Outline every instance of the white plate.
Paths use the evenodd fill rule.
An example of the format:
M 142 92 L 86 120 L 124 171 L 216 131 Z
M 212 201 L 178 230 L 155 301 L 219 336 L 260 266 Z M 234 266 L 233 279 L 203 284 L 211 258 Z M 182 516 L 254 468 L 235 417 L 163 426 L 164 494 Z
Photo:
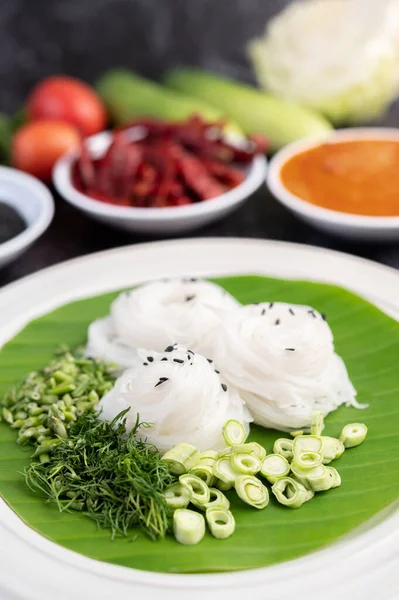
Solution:
M 399 512 L 397 503 L 354 532 L 334 544 L 303 558 L 262 569 L 214 575 L 171 575 L 140 571 L 93 560 L 70 551 L 46 539 L 25 525 L 2 501 L 0 507 L 0 600 L 110 600 L 130 600 L 134 598 L 165 600 L 181 598 L 216 600 L 237 600 L 243 597 L 276 600 L 289 598 L 335 600 L 339 598 L 389 600 L 399 598 Z M 179 275 L 210 276 L 240 274 L 259 274 L 287 278 L 297 278 L 336 283 L 354 291 L 373 301 L 392 315 L 399 315 L 399 272 L 352 256 L 305 246 L 269 241 L 238 239 L 203 239 L 153 243 L 121 248 L 76 259 L 45 270 L 8 286 L 0 291 L 0 345 L 15 334 L 28 321 L 68 301 L 128 286 L 147 279 Z

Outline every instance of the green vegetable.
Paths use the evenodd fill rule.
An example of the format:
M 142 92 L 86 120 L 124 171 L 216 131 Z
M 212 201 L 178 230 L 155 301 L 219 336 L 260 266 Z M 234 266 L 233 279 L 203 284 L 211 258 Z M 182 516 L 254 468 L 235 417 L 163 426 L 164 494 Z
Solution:
M 361 423 L 353 423 L 347 425 L 343 428 L 339 440 L 344 444 L 345 448 L 349 448 L 354 447 L 359 445 L 363 442 L 366 437 L 367 433 L 367 426 Z
M 290 465 L 288 461 L 284 456 L 277 454 L 268 454 L 264 459 L 260 471 L 261 475 L 267 479 L 270 483 L 274 484 L 279 478 L 284 477 L 288 475 L 290 471 Z
M 178 475 L 186 473 L 195 465 L 200 452 L 192 445 L 185 443 L 179 443 L 163 455 L 163 460 L 168 463 L 171 473 Z
M 321 436 L 323 430 L 324 424 L 324 417 L 322 412 L 320 411 L 314 411 L 312 412 L 311 423 L 311 435 L 317 436 Z
M 299 435 L 294 438 L 292 447 L 294 456 L 301 451 L 306 451 L 321 452 L 322 442 L 320 437 L 312 435 Z
M 58 445 L 53 448 L 49 462 L 32 462 L 25 472 L 25 481 L 32 490 L 41 493 L 49 500 L 55 502 L 61 512 L 73 509 L 83 511 L 101 527 L 111 529 L 113 538 L 118 534 L 127 535 L 130 528 L 138 525 L 151 539 L 163 538 L 168 530 L 169 507 L 164 495 L 165 491 L 174 481 L 167 464 L 163 461 L 155 448 L 134 437 L 141 425 L 138 417 L 136 424 L 127 435 L 125 429 L 125 410 L 110 423 L 106 421 L 99 421 L 94 413 L 90 412 L 84 414 L 70 427 L 68 439 L 60 439 Z
M 202 514 L 186 509 L 179 509 L 174 512 L 173 519 L 173 530 L 176 540 L 180 543 L 186 545 L 194 545 L 201 541 L 205 534 L 205 520 Z
M 3 417 L 11 424 L 13 428 L 19 430 L 18 434 L 17 443 L 24 445 L 29 444 L 43 446 L 44 442 L 54 439 L 68 437 L 68 430 L 81 414 L 93 409 L 103 395 L 112 388 L 114 381 L 112 374 L 113 366 L 97 360 L 88 359 L 80 352 L 72 353 L 65 348 L 59 351 L 56 357 L 46 366 L 38 371 L 34 371 L 28 374 L 20 386 L 10 388 L 1 400 Z M 50 452 L 54 446 L 50 445 L 46 451 Z
M 213 472 L 213 467 L 209 465 L 199 463 L 191 469 L 190 468 L 189 474 L 195 476 L 199 478 L 206 483 L 207 486 L 210 486 L 214 484 L 216 479 Z
M 190 501 L 195 505 L 204 505 L 210 501 L 210 495 L 209 488 L 205 482 L 197 476 L 188 474 L 184 474 L 179 477 L 179 481 L 182 486 L 187 489 L 190 494 L 191 499 Z
M 222 508 L 229 509 L 230 503 L 226 496 L 219 490 L 215 488 L 210 488 L 210 500 L 204 505 L 200 508 L 208 509 L 209 508 Z
M 235 527 L 235 520 L 233 514 L 226 508 L 217 507 L 215 508 L 207 508 L 206 513 L 206 521 L 213 536 L 218 539 L 225 539 L 229 537 L 234 533 Z
M 237 476 L 237 472 L 232 469 L 230 457 L 228 454 L 227 456 L 218 459 L 215 464 L 213 470 L 214 475 L 222 482 L 227 485 L 231 487 L 234 483 Z M 230 489 L 229 487 L 225 488 L 223 486 L 219 488 L 223 491 Z M 217 487 L 219 487 L 218 482 L 217 483 Z
M 334 0 L 308 0 L 304 2 L 291 2 L 280 14 L 268 21 L 264 34 L 249 43 L 249 54 L 259 83 L 262 87 L 279 96 L 305 105 L 321 112 L 336 123 L 361 123 L 379 118 L 398 95 L 398 74 L 399 52 L 398 42 L 399 28 L 396 12 L 396 2 L 386 2 L 366 3 L 355 0 L 338 1 Z
M 321 436 L 322 443 L 321 452 L 323 456 L 323 464 L 327 464 L 334 460 L 339 458 L 343 454 L 345 447 L 343 443 L 338 439 L 327 436 Z
M 248 474 L 253 475 L 259 471 L 261 466 L 261 461 L 253 455 L 245 453 L 233 453 L 230 459 L 230 463 L 233 470 L 240 474 Z
M 191 498 L 191 492 L 187 486 L 183 486 L 181 483 L 177 482 L 167 488 L 164 492 L 164 496 L 167 504 L 173 510 L 181 508 L 186 508 L 190 502 Z
M 293 440 L 286 438 L 279 438 L 274 442 L 273 449 L 273 453 L 278 454 L 284 457 L 290 462 L 293 457 Z
M 219 121 L 223 118 L 224 113 L 203 101 L 185 94 L 176 92 L 163 86 L 156 82 L 144 78 L 130 71 L 121 69 L 109 71 L 98 80 L 95 86 L 113 120 L 118 126 L 138 118 L 147 117 L 177 121 L 185 120 L 196 113 L 209 122 Z M 239 128 L 231 123 L 230 129 L 240 132 Z
M 232 446 L 244 443 L 247 436 L 247 433 L 243 424 L 236 420 L 231 419 L 226 422 L 223 427 L 222 430 L 223 437 L 227 446 Z
M 239 475 L 235 481 L 235 489 L 239 497 L 248 504 L 258 509 L 262 509 L 266 507 L 269 501 L 269 494 L 267 489 L 261 482 L 261 481 L 254 476 L 248 475 Z
M 13 133 L 26 121 L 26 116 L 23 110 L 19 110 L 15 115 L 10 117 L 4 113 L 0 113 L 0 164 L 6 165 L 10 165 L 11 159 L 11 144 Z
M 278 502 L 290 508 L 298 508 L 313 497 L 313 492 L 308 490 L 299 482 L 289 477 L 284 477 L 276 481 L 272 487 L 272 491 Z
M 295 453 L 294 458 L 292 463 L 300 469 L 304 470 L 311 469 L 318 466 L 322 464 L 323 457 L 321 453 L 308 450 L 303 450 Z
M 326 469 L 330 476 L 332 480 L 332 484 L 331 486 L 332 488 L 339 487 L 341 484 L 341 478 L 337 470 L 333 467 L 328 466 L 330 467 L 326 467 Z
M 309 488 L 315 492 L 325 491 L 331 488 L 333 482 L 330 474 L 326 467 L 322 464 L 321 464 L 310 469 L 300 469 L 295 465 L 295 471 L 292 469 L 295 474 L 299 473 L 303 477 L 305 477 Z
M 270 141 L 271 149 L 275 150 L 295 140 L 310 136 L 327 134 L 331 129 L 331 125 L 322 117 L 313 111 L 289 102 L 282 100 L 248 85 L 199 69 L 189 68 L 180 68 L 169 71 L 163 81 L 170 87 L 178 91 L 189 94 L 213 105 L 238 123 L 245 133 L 249 134 L 258 133 L 263 135 Z

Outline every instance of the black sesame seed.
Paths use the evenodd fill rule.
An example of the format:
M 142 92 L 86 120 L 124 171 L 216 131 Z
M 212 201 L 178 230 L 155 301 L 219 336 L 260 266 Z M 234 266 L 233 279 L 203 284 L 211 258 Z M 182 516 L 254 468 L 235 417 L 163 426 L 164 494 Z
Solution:
M 157 383 L 154 387 L 157 387 L 163 383 L 167 381 L 168 381 L 169 378 L 165 377 L 161 377 Z
M 328 320 L 327 319 L 326 314 L 325 313 L 321 313 L 321 316 L 324 321 Z
M 272 308 L 274 306 L 274 302 L 270 302 L 269 304 L 269 308 Z
M 180 359 L 173 359 L 173 362 L 181 364 L 185 363 L 184 362 L 184 360 Z
M 210 363 L 214 362 L 211 360 L 213 359 L 208 358 L 207 357 L 207 361 Z
M 279 325 L 280 323 L 280 319 L 276 319 L 275 324 L 275 325 Z
M 189 281 L 194 282 L 198 281 L 198 279 L 193 277 L 189 279 Z
M 255 306 L 259 305 L 259 302 L 254 302 L 253 305 Z
M 150 356 L 148 356 L 147 359 L 149 362 L 153 362 L 154 360 L 154 358 Z
M 168 358 L 165 357 L 161 359 L 161 363 L 163 361 L 168 361 Z
M 220 371 L 215 369 L 215 373 L 218 374 L 220 374 Z
M 291 308 L 289 308 L 289 313 L 294 316 L 295 314 L 294 310 Z
M 227 385 L 223 383 L 221 385 L 223 391 L 227 392 Z
M 194 354 L 194 352 L 192 350 L 188 349 L 188 353 L 192 354 L 193 356 Z
M 311 310 L 310 310 L 307 312 L 311 315 L 312 315 L 313 318 L 316 318 L 316 315 L 313 309 Z
M 266 308 L 262 309 L 261 314 L 263 317 L 266 313 L 266 309 L 264 309 Z
M 148 366 L 148 364 L 149 363 L 145 362 L 144 361 L 143 366 Z
M 174 350 L 174 346 L 168 346 L 165 350 L 165 352 L 172 352 Z
M 194 299 L 195 297 L 195 295 L 189 295 L 191 296 L 186 296 L 185 301 L 188 302 Z
M 286 351 L 292 351 L 292 352 L 296 350 L 293 348 L 285 348 Z

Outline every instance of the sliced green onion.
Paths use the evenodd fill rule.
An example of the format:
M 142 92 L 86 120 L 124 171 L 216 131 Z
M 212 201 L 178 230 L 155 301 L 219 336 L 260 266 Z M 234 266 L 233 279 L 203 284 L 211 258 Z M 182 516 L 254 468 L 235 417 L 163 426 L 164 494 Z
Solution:
M 349 448 L 354 447 L 359 445 L 363 442 L 366 437 L 368 429 L 366 425 L 362 423 L 351 423 L 353 424 L 348 424 L 343 428 L 339 438 L 344 444 L 345 448 Z
M 219 459 L 229 455 L 233 453 L 244 453 L 253 455 L 261 461 L 266 455 L 266 450 L 259 444 L 255 442 L 248 442 L 250 443 L 239 444 L 226 448 L 219 453 Z
M 174 512 L 173 519 L 173 529 L 176 540 L 180 543 L 186 545 L 194 545 L 201 541 L 205 533 L 205 520 L 202 514 L 188 509 L 178 509 Z
M 218 507 L 216 508 L 208 508 L 206 511 L 206 517 L 207 523 L 212 534 L 215 538 L 220 539 L 225 539 L 232 535 L 235 529 L 235 522 L 233 514 L 227 509 Z
M 163 455 L 162 459 L 167 462 L 168 462 L 171 473 L 177 475 L 181 475 L 188 472 L 195 464 L 199 455 L 199 451 L 192 445 L 185 443 L 179 443 Z
M 330 476 L 332 480 L 332 484 L 331 486 L 332 488 L 339 487 L 341 484 L 341 477 L 337 470 L 333 467 L 326 467 L 326 469 Z
M 240 475 L 236 478 L 235 485 L 235 489 L 238 495 L 243 501 L 252 506 L 259 509 L 262 509 L 266 507 L 269 501 L 269 494 L 267 488 L 263 485 L 259 479 L 254 476 L 248 475 Z
M 244 443 L 247 436 L 247 433 L 243 424 L 236 420 L 231 419 L 226 422 L 222 428 L 222 432 L 225 442 L 228 446 L 232 446 Z
M 296 468 L 295 464 L 291 463 L 292 478 L 293 478 L 303 485 L 305 488 L 309 489 L 310 487 L 309 483 L 306 476 L 306 472 Z
M 210 498 L 209 502 L 204 505 L 204 509 L 213 508 L 222 508 L 229 509 L 230 503 L 227 497 L 218 489 L 214 488 L 210 488 Z
M 319 436 L 307 435 L 301 435 L 294 438 L 292 447 L 294 455 L 301 451 L 307 451 L 320 452 L 322 445 L 321 439 Z
M 205 482 L 207 486 L 213 485 L 216 479 L 213 473 L 213 467 L 206 464 L 203 465 L 201 462 L 188 471 L 190 475 L 194 475 L 198 477 Z
M 232 453 L 230 460 L 231 466 L 233 470 L 240 474 L 248 474 L 253 475 L 259 471 L 261 467 L 261 461 L 255 456 L 251 454 L 245 453 Z
M 194 475 L 188 474 L 184 474 L 179 477 L 179 481 L 183 487 L 185 487 L 190 492 L 191 496 L 191 502 L 196 505 L 199 504 L 204 504 L 209 502 L 210 496 L 209 488 L 203 480 L 198 477 Z
M 339 439 L 327 436 L 321 436 L 322 444 L 321 452 L 323 456 L 323 464 L 329 464 L 332 460 L 336 460 L 344 453 L 345 447 L 343 443 Z
M 186 508 L 190 502 L 191 498 L 191 493 L 189 489 L 179 483 L 175 483 L 167 488 L 164 492 L 165 499 L 169 507 L 174 510 L 182 508 Z
M 323 464 L 305 471 L 300 471 L 300 473 L 306 477 L 309 488 L 316 492 L 320 491 L 324 491 L 330 489 L 332 485 L 332 479 L 330 474 L 325 466 Z
M 267 455 L 263 461 L 260 472 L 269 482 L 273 484 L 279 478 L 287 476 L 290 471 L 290 464 L 284 456 L 277 454 L 271 454 Z
M 307 450 L 297 452 L 294 456 L 293 463 L 299 469 L 307 470 L 318 466 L 322 464 L 323 456 L 320 452 L 316 452 Z
M 228 491 L 232 489 L 233 487 L 233 483 L 227 483 L 219 479 L 216 480 L 215 486 L 216 488 L 222 491 Z
M 293 440 L 286 438 L 278 438 L 274 443 L 273 449 L 273 453 L 281 455 L 289 461 L 293 458 Z
M 200 464 L 203 465 L 214 466 L 215 461 L 218 459 L 219 455 L 217 451 L 211 450 L 206 450 L 208 451 L 201 452 L 198 457 L 196 465 Z
M 291 430 L 290 435 L 295 438 L 296 437 L 302 435 L 304 435 L 304 430 L 294 430 L 296 431 L 292 431 Z
M 278 502 L 290 508 L 298 508 L 312 497 L 307 489 L 302 484 L 290 477 L 285 477 L 276 481 L 272 487 L 272 491 Z
M 312 412 L 311 423 L 311 435 L 317 436 L 321 436 L 324 426 L 324 417 L 322 412 L 320 411 L 314 411 Z
M 232 468 L 229 455 L 218 459 L 215 464 L 213 470 L 213 474 L 220 480 L 226 484 L 230 484 L 230 485 L 234 484 L 237 474 Z

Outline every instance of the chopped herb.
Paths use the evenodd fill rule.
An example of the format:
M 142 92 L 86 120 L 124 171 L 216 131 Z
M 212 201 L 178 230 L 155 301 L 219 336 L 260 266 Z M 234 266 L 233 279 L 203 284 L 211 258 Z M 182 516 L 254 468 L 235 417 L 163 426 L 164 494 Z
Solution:
M 174 481 L 167 464 L 163 462 L 156 448 L 135 438 L 138 428 L 147 424 L 140 424 L 138 415 L 134 428 L 126 435 L 124 417 L 128 409 L 121 413 L 110 423 L 98 420 L 94 413 L 86 413 L 70 428 L 69 440 L 62 440 L 54 450 L 48 463 L 32 462 L 25 472 L 25 481 L 32 490 L 43 494 L 51 501 L 56 503 L 61 513 L 73 509 L 82 511 L 101 527 L 111 529 L 113 538 L 118 534 L 127 535 L 130 528 L 137 526 L 153 539 L 164 538 L 168 528 L 168 508 L 162 491 Z

